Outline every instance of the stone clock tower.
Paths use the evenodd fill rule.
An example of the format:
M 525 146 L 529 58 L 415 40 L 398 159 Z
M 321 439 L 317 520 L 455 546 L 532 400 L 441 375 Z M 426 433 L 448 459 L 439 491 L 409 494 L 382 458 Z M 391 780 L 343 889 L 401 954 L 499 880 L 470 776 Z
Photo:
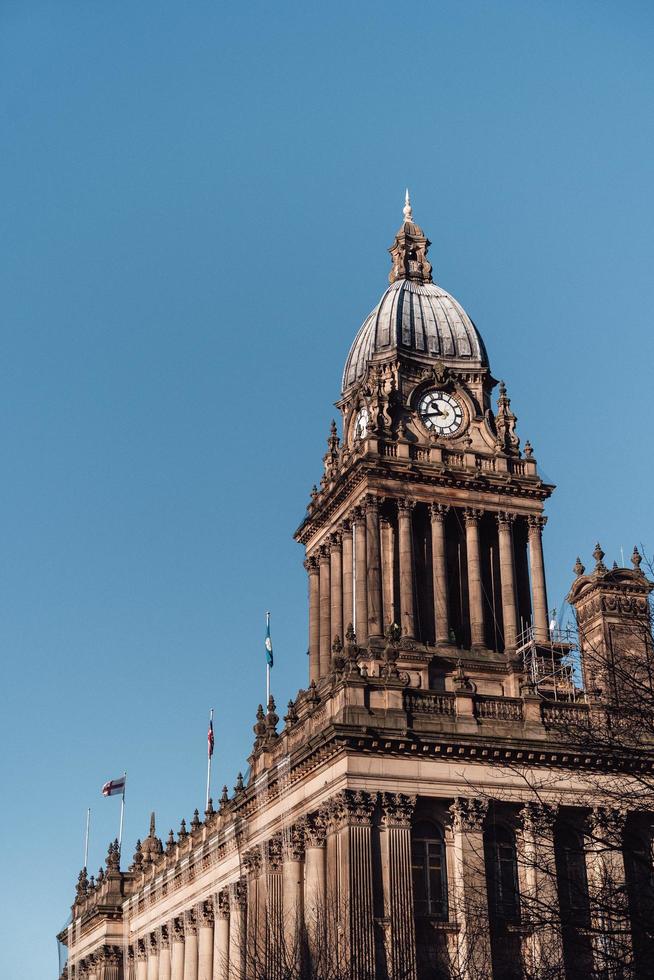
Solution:
M 160 842 L 153 822 L 129 865 L 115 840 L 96 878 L 80 871 L 70 921 L 58 937 L 68 956 L 59 980 L 579 980 L 580 976 L 645 980 L 653 975 L 654 799 L 632 775 L 653 772 L 651 714 L 641 708 L 654 676 L 649 597 L 652 590 L 635 549 L 631 569 L 606 568 L 599 544 L 590 574 L 578 559 L 569 601 L 577 613 L 583 691 L 565 659 L 571 647 L 549 631 L 542 547 L 543 505 L 554 488 L 540 478 L 529 442 L 521 449 L 506 387 L 493 378 L 482 338 L 461 305 L 433 281 L 426 236 L 413 219 L 407 195 L 403 221 L 391 248 L 390 285 L 356 336 L 346 361 L 339 402 L 342 438 L 333 422 L 322 477 L 295 538 L 305 546 L 309 588 L 310 678 L 280 717 L 273 697 L 257 708 L 248 772 L 177 831 Z
M 548 642 L 548 614 L 541 536 L 544 523 L 543 504 L 554 488 L 541 480 L 529 441 L 522 452 L 506 387 L 493 378 L 483 340 L 463 306 L 433 281 L 428 238 L 414 221 L 407 192 L 403 222 L 391 247 L 390 285 L 357 334 L 345 364 L 339 408 L 342 416 L 342 441 L 333 422 L 320 487 L 313 490 L 306 517 L 295 536 L 306 548 L 310 595 L 310 679 L 316 682 L 330 672 L 333 651 L 338 652 L 348 631 L 354 631 L 357 645 L 374 651 L 384 646 L 389 630 L 400 640 L 401 661 L 421 672 L 426 686 L 439 686 L 458 659 L 496 679 L 492 692 L 517 695 L 519 666 L 514 655 L 521 635 L 530 627 L 538 642 Z

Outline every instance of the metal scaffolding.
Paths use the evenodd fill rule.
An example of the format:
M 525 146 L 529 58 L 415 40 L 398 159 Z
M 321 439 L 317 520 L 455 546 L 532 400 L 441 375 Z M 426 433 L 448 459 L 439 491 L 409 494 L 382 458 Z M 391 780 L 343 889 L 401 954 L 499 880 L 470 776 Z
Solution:
M 575 665 L 573 652 L 576 648 L 576 636 L 571 628 L 560 629 L 553 624 L 550 628 L 546 639 L 536 639 L 534 627 L 529 625 L 518 637 L 517 654 L 522 657 L 525 671 L 536 691 L 544 697 L 553 700 L 576 701 L 580 697 L 575 678 Z

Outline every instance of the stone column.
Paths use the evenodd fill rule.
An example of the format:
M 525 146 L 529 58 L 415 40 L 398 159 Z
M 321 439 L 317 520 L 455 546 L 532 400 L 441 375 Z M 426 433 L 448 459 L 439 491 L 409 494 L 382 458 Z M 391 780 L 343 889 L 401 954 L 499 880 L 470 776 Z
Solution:
M 304 834 L 302 825 L 295 825 L 284 835 L 282 852 L 283 862 L 282 882 L 283 898 L 283 932 L 285 956 L 284 967 L 294 975 L 299 976 L 302 965 L 303 880 Z
M 444 521 L 449 506 L 438 503 L 432 503 L 430 510 L 431 520 L 432 552 L 432 568 L 435 622 L 435 638 L 437 644 L 450 644 L 449 629 L 448 586 Z
M 359 645 L 366 646 L 368 642 L 368 603 L 367 580 L 367 552 L 365 515 L 362 507 L 355 507 L 353 513 L 354 542 L 355 552 L 355 584 L 356 606 L 355 631 Z
M 147 964 L 147 970 L 146 974 L 147 980 L 159 980 L 159 952 L 158 935 L 155 932 L 146 938 Z
M 170 928 L 167 924 L 160 928 L 159 943 L 159 975 L 158 980 L 171 980 L 171 962 L 170 939 Z
M 200 904 L 197 911 L 198 927 L 198 965 L 197 980 L 213 980 L 213 956 L 214 934 L 214 923 L 213 904 L 210 899 Z
M 631 976 L 632 950 L 623 849 L 623 836 L 626 813 L 619 808 L 597 807 L 591 811 L 586 847 L 586 863 L 592 924 L 592 942 L 594 966 L 597 975 L 615 980 Z
M 375 945 L 373 911 L 371 819 L 375 801 L 373 796 L 362 791 L 345 790 L 339 793 L 334 800 L 335 816 L 338 826 L 339 913 L 343 930 L 343 951 L 349 966 L 349 976 L 354 980 L 375 980 Z M 335 966 L 338 974 L 340 964 L 336 962 Z
M 477 977 L 492 976 L 489 922 L 483 839 L 483 825 L 488 803 L 477 799 L 457 798 L 450 808 L 452 819 L 454 867 L 449 870 L 449 889 L 450 919 L 456 922 L 459 928 L 456 945 L 459 962 L 455 965 L 462 975 Z
M 330 610 L 331 624 L 331 635 L 332 641 L 337 635 L 342 644 L 344 639 L 343 610 L 342 554 L 342 541 L 339 533 L 334 533 L 330 538 L 330 572 L 331 606 Z
M 345 634 L 350 624 L 354 624 L 353 591 L 353 551 L 352 528 L 349 520 L 344 520 L 342 527 L 342 568 L 343 590 L 343 629 Z
M 214 897 L 214 913 L 215 921 L 213 959 L 213 980 L 229 980 L 229 957 L 230 923 L 229 896 L 228 891 L 222 891 Z
M 480 554 L 479 531 L 479 521 L 482 511 L 467 507 L 464 514 L 466 533 L 466 550 L 468 577 L 469 607 L 471 639 L 472 648 L 480 648 L 485 646 L 484 612 L 483 607 Z
M 266 902 L 265 917 L 266 935 L 265 958 L 266 976 L 267 980 L 281 980 L 284 971 L 283 928 L 283 892 L 282 869 L 282 843 L 281 836 L 275 836 L 264 845 L 264 869 L 266 881 Z
M 416 943 L 412 880 L 411 829 L 411 819 L 416 800 L 415 796 L 382 793 L 382 827 L 380 835 L 382 862 L 384 917 L 389 923 L 389 930 L 386 936 L 386 955 L 390 980 L 416 980 Z
M 499 543 L 499 554 L 505 651 L 511 651 L 515 649 L 517 642 L 517 611 L 513 546 L 512 527 L 515 515 L 507 513 L 501 513 L 497 515 Z
M 313 974 L 318 975 L 321 966 L 320 959 L 325 950 L 327 909 L 326 904 L 326 874 L 325 861 L 326 821 L 324 813 L 318 813 L 309 818 L 305 827 L 305 878 L 304 907 L 305 923 L 310 964 Z
M 414 503 L 405 499 L 397 501 L 398 517 L 399 560 L 400 612 L 400 625 L 404 636 L 411 638 L 415 637 L 413 555 L 412 514 Z
M 265 968 L 266 936 L 266 885 L 263 867 L 261 847 L 253 847 L 243 855 L 243 861 L 247 875 L 247 919 L 246 924 L 247 934 L 245 943 L 246 971 L 248 977 L 258 977 Z M 230 931 L 230 974 L 237 969 L 232 962 L 231 945 L 231 929 Z
M 185 943 L 184 924 L 183 919 L 180 917 L 173 920 L 172 924 L 171 947 L 171 980 L 184 980 L 184 953 Z
M 384 627 L 393 624 L 395 619 L 394 602 L 394 531 L 392 523 L 389 517 L 380 517 L 380 524 L 382 563 L 382 599 L 384 623 Z
M 328 546 L 324 545 L 320 547 L 319 556 L 320 578 L 320 676 L 323 677 L 330 673 L 331 666 L 331 647 L 332 643 L 331 622 L 331 595 L 330 572 L 330 555 Z
M 304 565 L 309 578 L 309 680 L 317 683 L 320 677 L 320 591 L 319 568 L 317 559 L 312 556 L 305 560 Z
M 229 884 L 229 906 L 230 910 L 229 931 L 229 954 L 228 958 L 229 970 L 228 975 L 230 980 L 242 980 L 245 975 L 246 961 L 247 927 L 247 894 L 245 881 L 240 880 Z
M 136 980 L 149 980 L 148 975 L 147 952 L 146 939 L 140 939 L 137 941 L 136 952 Z
M 197 918 L 194 910 L 190 909 L 185 912 L 185 932 L 184 963 L 183 980 L 198 980 L 198 929 Z
M 379 517 L 379 499 L 372 495 L 368 495 L 365 502 L 366 522 L 367 568 L 368 610 L 368 633 L 370 637 L 381 637 L 383 632 L 382 590 L 381 573 L 381 551 Z
M 522 920 L 530 927 L 522 942 L 527 976 L 565 976 L 563 948 L 559 910 L 553 828 L 557 809 L 540 803 L 526 803 L 520 811 L 521 832 L 517 835 L 519 887 Z
M 542 531 L 548 519 L 543 516 L 531 516 L 528 520 L 528 536 L 533 612 L 533 623 L 536 641 L 544 643 L 549 640 L 549 631 L 547 597 L 542 541 Z

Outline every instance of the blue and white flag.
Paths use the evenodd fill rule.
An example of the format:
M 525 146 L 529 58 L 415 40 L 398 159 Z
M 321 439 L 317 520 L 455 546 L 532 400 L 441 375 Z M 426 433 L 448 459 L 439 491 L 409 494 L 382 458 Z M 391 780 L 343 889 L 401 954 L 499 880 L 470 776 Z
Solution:
M 270 614 L 268 611 L 267 616 L 267 625 L 265 641 L 266 659 L 268 665 L 271 669 L 273 666 L 273 651 L 272 642 L 270 634 Z

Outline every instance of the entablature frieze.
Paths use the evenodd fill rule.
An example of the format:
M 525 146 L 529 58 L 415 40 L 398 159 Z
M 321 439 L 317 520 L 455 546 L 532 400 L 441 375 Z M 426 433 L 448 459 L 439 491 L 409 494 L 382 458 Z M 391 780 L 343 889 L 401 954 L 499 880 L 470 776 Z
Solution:
M 382 464 L 378 456 L 370 459 L 359 459 L 356 479 L 351 474 L 338 479 L 333 487 L 323 491 L 310 506 L 308 514 L 295 533 L 295 539 L 306 546 L 310 544 L 325 526 L 331 526 L 335 519 L 342 520 L 347 511 L 368 492 L 378 495 L 378 486 L 380 482 L 386 487 L 390 496 L 406 495 L 406 486 L 426 488 L 420 495 L 427 494 L 426 502 L 432 502 L 436 490 L 445 491 L 450 496 L 452 492 L 463 491 L 467 494 L 478 494 L 482 500 L 492 494 L 498 498 L 497 510 L 520 509 L 519 501 L 537 501 L 542 504 L 553 492 L 554 485 L 544 483 L 540 477 L 528 476 L 513 472 L 496 472 L 478 469 L 450 469 L 445 464 L 424 463 L 417 469 L 415 460 L 393 460 L 393 467 Z M 399 494 L 392 489 L 400 481 L 404 489 Z M 512 460 L 511 463 L 524 465 L 525 460 Z M 356 493 L 363 486 L 363 493 Z

